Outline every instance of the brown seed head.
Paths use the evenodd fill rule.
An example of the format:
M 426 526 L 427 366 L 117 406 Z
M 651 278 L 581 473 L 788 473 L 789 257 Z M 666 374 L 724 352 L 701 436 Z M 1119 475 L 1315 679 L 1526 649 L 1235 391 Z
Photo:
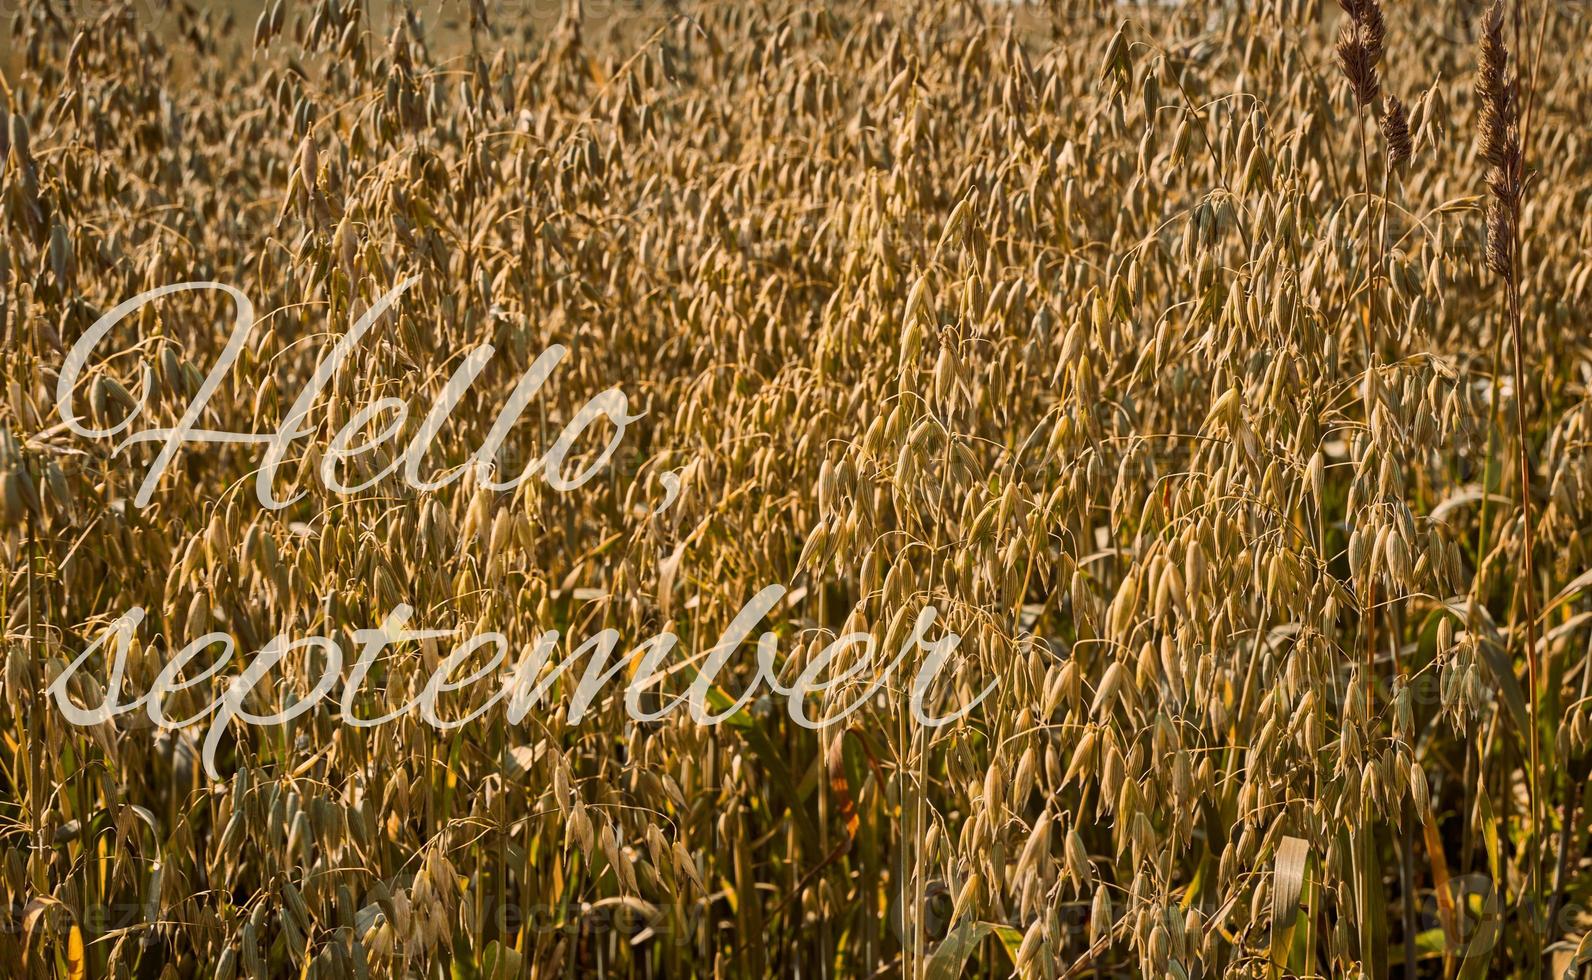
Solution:
M 1501 1 L 1495 3 L 1484 18 L 1478 54 L 1478 68 L 1475 88 L 1480 102 L 1480 133 L 1482 158 L 1495 167 L 1505 166 L 1514 152 L 1511 147 L 1516 144 L 1514 85 L 1508 70 L 1508 50 L 1503 35 L 1503 17 Z
M 1379 64 L 1383 55 L 1386 31 L 1380 4 L 1374 0 L 1362 0 L 1360 7 L 1360 16 L 1356 18 L 1361 30 L 1368 53 L 1373 65 Z
M 1336 47 L 1336 52 L 1340 66 L 1351 86 L 1358 104 L 1362 107 L 1370 105 L 1375 99 L 1379 91 L 1379 83 L 1375 59 L 1365 40 L 1364 32 L 1358 24 L 1351 23 L 1341 26 Z
M 1509 276 L 1512 272 L 1513 232 L 1513 209 L 1500 198 L 1496 197 L 1487 204 L 1487 231 L 1486 258 L 1489 269 L 1501 276 Z
M 1479 46 L 1476 91 L 1480 102 L 1479 129 L 1481 157 L 1490 165 L 1486 178 L 1491 197 L 1487 211 L 1487 265 L 1497 275 L 1512 275 L 1514 234 L 1518 216 L 1523 163 L 1516 117 L 1515 83 L 1509 72 L 1509 54 L 1503 31 L 1503 9 L 1501 0 L 1496 0 L 1484 18 Z
M 1382 123 L 1382 128 L 1387 144 L 1388 159 L 1390 166 L 1395 168 L 1403 164 L 1410 158 L 1412 151 L 1412 143 L 1405 105 L 1395 96 L 1390 96 L 1388 100 L 1387 111 Z

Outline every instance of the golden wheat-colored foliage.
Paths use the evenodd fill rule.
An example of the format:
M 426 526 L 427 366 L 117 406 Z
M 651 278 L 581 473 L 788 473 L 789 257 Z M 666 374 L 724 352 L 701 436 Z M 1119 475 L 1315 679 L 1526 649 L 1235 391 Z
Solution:
M 1575 976 L 1590 960 L 1587 790 L 1592 624 L 1588 300 L 1592 282 L 1591 11 L 1583 5 L 1287 0 L 1013 6 L 972 2 L 455 4 L 277 0 L 261 8 L 147 0 L 94 4 L 26 0 L 9 13 L 0 140 L 4 697 L 0 712 L 0 970 L 10 977 L 336 977 Z M 213 783 L 197 760 L 203 727 L 157 728 L 139 711 L 84 729 L 66 723 L 45 690 L 111 620 L 144 606 L 123 688 L 145 692 L 178 647 L 217 629 L 251 652 L 277 633 L 351 638 L 405 601 L 426 627 L 503 631 L 518 648 L 541 632 L 680 635 L 682 651 L 704 650 L 749 596 L 773 582 L 793 590 L 770 617 L 787 684 L 837 636 L 860 631 L 894 651 L 925 604 L 964 637 L 938 691 L 948 705 L 999 684 L 966 718 L 939 729 L 914 723 L 901 676 L 842 724 L 808 730 L 768 696 L 714 728 L 680 714 L 638 725 L 612 696 L 576 724 L 554 709 L 442 730 L 410 713 L 374 729 L 344 725 L 334 699 L 280 727 L 230 727 Z M 254 498 L 259 446 L 185 445 L 146 506 L 133 499 L 157 446 L 78 438 L 55 408 L 64 353 L 100 314 L 146 288 L 221 279 L 252 297 L 260 322 L 200 424 L 270 432 L 349 322 L 406 276 L 420 277 L 321 394 L 275 483 L 291 506 L 267 511 Z M 501 452 L 520 467 L 594 394 L 616 385 L 645 410 L 598 481 L 564 494 L 538 480 L 493 493 L 473 475 L 422 493 L 394 473 L 344 495 L 320 478 L 328 438 L 379 397 L 425 405 L 481 342 L 497 350 L 435 439 L 425 472 L 465 463 L 536 354 L 555 341 L 570 351 Z M 226 343 L 231 309 L 216 293 L 183 293 L 144 307 L 106 338 L 76 398 L 103 427 L 145 403 L 135 429 L 175 424 Z M 359 707 L 374 716 L 414 698 L 446 652 L 427 641 L 389 650 Z M 300 698 L 320 674 L 300 657 L 271 675 L 276 700 Z M 394 457 L 385 448 L 345 466 L 345 484 L 375 478 Z M 168 717 L 199 711 L 215 679 L 167 698 Z M 754 676 L 749 648 L 720 677 L 732 696 Z M 103 695 L 98 659 L 70 692 L 85 704 Z M 874 675 L 862 669 L 825 694 L 842 703 Z M 485 695 L 467 687 L 446 704 L 460 718 Z

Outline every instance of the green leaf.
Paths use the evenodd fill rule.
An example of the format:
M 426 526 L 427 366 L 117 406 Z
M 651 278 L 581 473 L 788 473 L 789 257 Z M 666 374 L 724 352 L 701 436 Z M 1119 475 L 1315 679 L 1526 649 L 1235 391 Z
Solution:
M 1497 822 L 1490 802 L 1490 798 L 1484 786 L 1478 781 L 1477 788 L 1479 817 L 1485 848 L 1485 854 L 1492 880 L 1496 882 L 1501 880 L 1498 859 L 1500 853 Z
M 1340 846 L 1345 849 L 1352 868 L 1356 899 L 1355 906 L 1362 970 L 1370 976 L 1383 977 L 1388 975 L 1387 916 L 1374 828 L 1365 827 L 1352 837 L 1346 828 L 1340 832 Z
M 722 713 L 728 709 L 735 703 L 735 699 L 717 685 L 713 685 L 708 688 L 707 699 L 709 706 L 717 713 Z M 724 724 L 737 729 L 745 730 L 753 728 L 756 723 L 754 718 L 742 707 L 725 720 Z
M 1481 980 L 1489 975 L 1492 964 L 1492 955 L 1499 941 L 1501 916 L 1500 905 L 1496 889 L 1487 894 L 1480 902 L 1480 921 L 1476 924 L 1466 951 L 1464 963 L 1458 974 L 1459 980 Z
M 955 927 L 940 944 L 928 963 L 926 980 L 959 980 L 969 959 L 984 939 L 993 935 L 999 940 L 1008 957 L 1015 963 L 1018 948 L 1022 940 L 1022 932 L 1012 927 L 983 921 L 965 920 Z
M 1022 932 L 1014 927 L 1002 925 L 990 924 L 993 931 L 1003 948 L 1014 965 L 1017 959 L 1017 955 L 1023 938 Z
M 1447 948 L 1447 939 L 1441 927 L 1434 927 L 1418 933 L 1415 940 L 1416 956 L 1417 961 L 1443 956 Z M 1390 966 L 1402 966 L 1404 962 L 1404 950 L 1402 942 L 1390 949 Z
M 519 952 L 494 940 L 484 948 L 481 963 L 481 980 L 511 980 L 521 974 L 522 958 Z
M 927 965 L 927 980 L 958 980 L 961 976 L 967 960 L 990 931 L 989 923 L 965 920 L 953 929 L 941 942 Z

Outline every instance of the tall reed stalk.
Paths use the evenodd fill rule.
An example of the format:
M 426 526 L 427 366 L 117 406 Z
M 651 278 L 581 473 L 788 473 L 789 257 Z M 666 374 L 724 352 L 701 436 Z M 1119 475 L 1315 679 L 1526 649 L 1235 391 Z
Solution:
M 1540 890 L 1540 854 L 1545 835 L 1546 810 L 1541 788 L 1541 680 L 1539 674 L 1537 580 L 1535 570 L 1536 536 L 1530 439 L 1526 422 L 1527 380 L 1521 286 L 1522 216 L 1525 166 L 1518 109 L 1519 93 L 1518 72 L 1510 66 L 1510 52 L 1504 37 L 1505 12 L 1502 0 L 1496 0 L 1483 19 L 1480 35 L 1476 89 L 1480 102 L 1480 155 L 1487 162 L 1486 255 L 1488 267 L 1502 280 L 1513 369 L 1516 458 L 1522 514 L 1522 576 L 1518 583 L 1523 596 L 1525 652 L 1529 690 L 1528 779 L 1532 831 L 1527 850 L 1527 889 L 1522 908 L 1533 907 Z M 1515 13 L 1515 36 L 1520 37 L 1518 4 Z

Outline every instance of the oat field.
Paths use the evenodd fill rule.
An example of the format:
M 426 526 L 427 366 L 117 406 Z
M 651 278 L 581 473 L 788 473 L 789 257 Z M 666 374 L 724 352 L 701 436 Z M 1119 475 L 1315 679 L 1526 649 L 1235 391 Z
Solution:
M 1183 0 L 1176 2 L 485 0 L 0 0 L 0 450 L 5 578 L 0 594 L 0 976 L 59 978 L 617 978 L 1592 977 L 1592 206 L 1592 5 L 1582 0 Z M 914 627 L 932 606 L 944 662 L 915 676 Z M 400 604 L 417 632 L 354 658 Z M 626 652 L 663 633 L 679 639 L 657 675 Z M 139 293 L 196 280 L 236 289 L 183 289 L 104 319 Z M 733 628 L 750 597 L 783 587 L 750 633 Z M 657 709 L 694 689 L 719 719 Z M 441 630 L 504 640 L 456 652 Z

